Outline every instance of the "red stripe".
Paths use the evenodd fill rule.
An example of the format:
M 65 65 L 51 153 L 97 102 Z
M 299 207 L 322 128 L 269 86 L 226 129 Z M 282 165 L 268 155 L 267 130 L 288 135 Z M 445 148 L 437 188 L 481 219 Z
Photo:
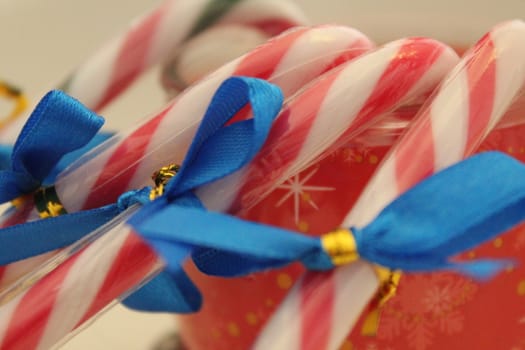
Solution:
M 271 40 L 248 53 L 242 60 L 233 72 L 232 76 L 248 76 L 257 78 L 267 80 L 271 77 L 275 70 L 294 42 L 306 32 L 311 29 L 301 28 L 281 37 Z M 251 114 L 251 108 L 247 106 L 237 113 L 229 122 L 230 124 L 239 121 L 247 119 Z
M 246 179 L 239 191 L 236 199 L 230 209 L 234 213 L 258 200 L 268 189 L 285 171 L 297 157 L 315 119 L 328 91 L 339 74 L 340 70 L 335 70 L 325 75 L 314 87 L 305 91 L 290 103 L 286 109 L 282 112 L 274 123 L 264 146 L 252 162 Z
M 427 109 L 424 114 L 420 115 L 417 124 L 411 126 L 408 133 L 399 141 L 394 156 L 396 177 L 398 189 L 398 193 L 402 193 L 423 179 L 433 174 L 434 170 L 435 157 L 434 150 L 434 139 L 433 139 L 430 109 Z
M 493 109 L 496 79 L 496 59 L 497 55 L 494 51 L 494 44 L 487 34 L 477 45 L 474 50 L 475 54 L 469 61 L 466 67 L 469 89 L 469 124 L 467 140 L 467 146 L 465 151 L 465 155 L 472 153 L 482 140 L 488 126 Z
M 129 184 L 140 165 L 140 161 L 144 155 L 157 128 L 172 106 L 169 107 L 135 131 L 119 144 L 111 156 L 107 161 L 102 171 L 99 175 L 83 206 L 83 209 L 90 209 L 99 207 L 116 201 L 120 195 L 129 189 Z
M 62 283 L 79 254 L 76 255 L 64 262 L 38 282 L 22 297 L 10 320 L 4 339 L 0 346 L 1 350 L 20 350 L 35 349 L 38 345 L 43 335 L 54 305 Z
M 96 314 L 108 305 L 114 300 L 120 297 L 134 287 L 140 284 L 150 272 L 157 261 L 156 255 L 150 247 L 134 232 L 130 231 L 118 254 L 113 261 L 111 267 L 106 276 L 102 285 L 100 286 L 99 291 L 84 316 L 75 327 L 76 328 Z
M 298 38 L 311 29 L 307 28 L 301 28 L 289 33 L 271 40 L 247 54 L 237 67 L 233 75 L 245 75 L 262 79 L 267 79 L 271 76 L 282 59 L 289 50 L 289 49 Z M 254 68 L 259 68 L 255 73 Z M 260 69 L 260 67 L 267 67 L 264 69 Z
M 338 56 L 334 59 L 332 61 L 324 70 L 320 75 L 322 75 L 327 72 L 343 64 L 356 58 L 369 51 L 373 48 L 373 44 L 369 40 L 365 38 L 360 38 L 354 42 Z
M 3 215 L 8 215 L 8 218 L 1 223 L 1 228 L 4 228 L 23 223 L 27 222 L 34 207 L 32 200 L 28 198 L 20 209 L 12 208 L 7 212 Z M 3 284 L 2 282 L 7 266 L 0 266 L 0 289 Z
M 389 64 L 379 79 L 373 91 L 352 123 L 352 127 L 346 130 L 329 151 L 340 146 L 350 139 L 358 132 L 365 128 L 373 121 L 377 121 L 378 116 L 399 107 L 401 102 L 408 102 L 403 100 L 414 86 L 429 70 L 436 61 L 443 54 L 444 47 L 436 45 L 435 41 L 424 38 L 414 38 L 409 40 L 399 48 L 398 52 Z M 417 94 L 427 93 L 430 91 L 422 91 Z
M 96 111 L 100 110 L 117 96 L 124 90 L 137 78 L 147 65 L 147 56 L 150 50 L 150 46 L 152 42 L 158 26 L 161 20 L 166 6 L 161 6 L 145 18 L 132 29 L 127 35 L 113 64 L 110 82 L 103 94 L 101 99 L 94 109 Z M 165 5 L 169 4 L 166 1 Z
M 326 349 L 329 343 L 329 336 L 331 333 L 333 318 L 332 307 L 328 307 L 334 304 L 335 287 L 333 270 L 332 272 L 321 273 L 311 272 L 306 274 L 300 287 L 300 292 L 301 304 L 300 309 L 301 331 L 300 345 L 299 349 L 304 350 L 311 350 Z
M 271 37 L 279 34 L 289 29 L 304 24 L 302 23 L 292 22 L 291 20 L 283 18 L 272 18 L 274 19 L 269 19 L 251 22 L 246 25 L 253 27 L 255 27 L 265 33 Z

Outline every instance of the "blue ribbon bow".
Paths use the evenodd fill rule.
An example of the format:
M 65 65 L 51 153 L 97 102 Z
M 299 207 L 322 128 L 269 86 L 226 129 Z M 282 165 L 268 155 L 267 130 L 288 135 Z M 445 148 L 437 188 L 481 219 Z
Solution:
M 93 143 L 90 144 L 104 122 L 103 118 L 87 110 L 76 100 L 59 91 L 55 90 L 48 93 L 37 106 L 23 128 L 12 150 L 10 161 L 3 157 L 1 164 L 4 170 L 0 170 L 0 203 L 9 201 L 23 195 L 31 193 L 40 187 L 48 176 L 56 173 L 56 167 L 66 154 L 79 150 L 85 151 L 85 147 L 92 147 Z M 5 155 L 9 147 L 3 146 L 2 150 Z M 102 137 L 97 137 L 94 142 L 99 142 Z
M 253 158 L 265 141 L 273 121 L 282 106 L 283 97 L 279 88 L 261 80 L 250 78 L 231 78 L 224 82 L 214 96 L 203 119 L 184 161 L 175 177 L 167 184 L 163 195 L 151 203 L 149 197 L 151 187 L 128 192 L 122 195 L 117 203 L 96 209 L 73 213 L 35 222 L 10 227 L 0 230 L 0 264 L 6 264 L 72 244 L 93 230 L 106 223 L 134 203 L 140 203 L 145 206 L 132 217 L 131 222 L 136 223 L 167 206 L 186 206 L 202 208 L 202 204 L 192 192 L 195 188 L 224 177 L 241 168 Z M 156 311 L 187 312 L 194 311 L 200 307 L 201 299 L 197 289 L 185 274 L 180 263 L 188 253 L 188 248 L 181 246 L 172 247 L 152 242 L 153 247 L 164 253 L 169 253 L 177 263 L 168 266 L 166 270 L 122 302 L 126 305 L 139 310 Z M 251 106 L 254 118 L 226 125 L 228 121 L 249 102 Z
M 426 272 L 446 269 L 470 275 L 479 279 L 486 279 L 512 263 L 508 260 L 477 260 L 466 262 L 458 262 L 451 259 L 457 254 L 473 248 L 525 220 L 525 182 L 517 180 L 525 177 L 525 166 L 512 158 L 496 152 L 489 152 L 471 158 L 447 169 L 424 181 L 392 202 L 366 227 L 349 229 L 356 243 L 357 252 L 361 258 L 388 268 L 414 272 Z M 300 261 L 309 269 L 322 270 L 333 268 L 332 258 L 324 248 L 319 238 L 305 236 L 295 232 L 265 225 L 249 222 L 223 214 L 207 212 L 200 209 L 169 206 L 153 213 L 134 227 L 155 247 L 160 245 L 187 246 L 195 248 L 193 256 L 194 262 L 204 273 L 222 276 L 239 276 Z M 168 251 L 164 248 L 158 250 L 169 263 L 174 265 Z M 174 230 L 172 222 L 185 222 L 184 227 Z

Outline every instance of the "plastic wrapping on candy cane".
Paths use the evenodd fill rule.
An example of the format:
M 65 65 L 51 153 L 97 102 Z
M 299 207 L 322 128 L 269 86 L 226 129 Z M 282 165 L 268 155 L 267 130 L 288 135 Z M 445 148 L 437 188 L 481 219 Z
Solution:
M 366 124 L 367 118 L 373 119 L 381 117 L 384 112 L 394 109 L 419 94 L 425 94 L 437 84 L 457 59 L 451 50 L 439 43 L 428 39 L 405 39 L 386 46 L 342 67 L 323 76 L 303 90 L 289 102 L 288 106 L 278 118 L 290 118 L 282 120 L 291 122 L 289 132 L 283 135 L 282 130 L 277 123 L 272 129 L 265 148 L 273 149 L 282 143 L 302 145 L 306 142 L 301 130 L 312 125 L 310 118 L 301 118 L 301 111 L 307 110 L 310 105 L 306 103 L 314 92 L 323 91 L 318 84 L 334 83 L 337 88 L 343 90 L 347 83 L 349 89 L 362 90 L 367 88 L 368 94 L 353 106 L 354 114 L 342 115 L 337 119 L 336 132 L 331 138 L 335 143 L 347 130 Z M 144 265 L 137 274 L 126 274 L 110 275 L 115 271 L 127 270 L 129 266 L 138 263 L 130 259 L 129 249 L 138 249 L 143 243 L 125 227 L 113 230 L 108 236 L 121 243 L 113 245 L 107 244 L 102 248 L 96 240 L 97 249 L 88 247 L 71 256 L 61 265 L 30 288 L 37 295 L 36 299 L 49 296 L 41 290 L 52 288 L 61 296 L 56 307 L 76 311 L 66 320 L 57 312 L 45 317 L 45 323 L 35 328 L 34 337 L 25 339 L 16 334 L 17 327 L 6 333 L 7 342 L 29 342 L 27 344 L 51 344 L 104 307 L 108 302 L 139 283 L 136 279 L 140 273 L 146 280 L 155 264 L 155 259 Z M 333 122 L 329 117 L 316 116 L 318 121 L 312 130 L 314 136 L 310 141 L 309 148 L 296 159 L 262 168 L 268 175 L 275 171 L 281 176 L 289 176 L 300 167 L 317 158 L 319 148 L 326 149 L 330 147 L 320 135 L 327 130 L 322 127 Z M 214 191 L 204 190 L 196 192 L 206 207 L 215 202 L 216 191 L 225 194 L 231 191 L 235 192 L 240 174 L 233 174 L 214 185 L 209 185 Z M 91 260 L 106 277 L 98 276 L 101 281 L 97 286 L 84 277 L 78 276 L 86 271 L 81 267 L 87 260 Z M 92 283 L 89 296 L 83 295 L 83 300 L 92 300 L 86 305 L 97 305 L 78 307 L 78 295 L 74 294 L 85 289 L 80 286 L 80 281 Z M 360 71 L 365 66 L 369 67 L 367 78 L 359 79 L 342 79 L 337 83 L 337 77 L 347 77 Z M 341 95 L 326 99 L 327 108 L 332 111 L 343 103 Z M 7 309 L 20 309 L 37 302 L 31 297 L 10 302 L 18 305 Z M 369 95 L 384 103 L 375 108 L 364 108 Z M 244 190 L 257 189 L 261 184 L 245 177 Z M 105 259 L 98 259 L 100 266 L 95 260 L 84 256 L 96 252 L 109 257 Z M 401 98 L 392 97 L 392 88 L 400 85 L 404 87 L 401 91 Z M 413 75 L 406 75 L 406 66 L 415 66 L 421 68 Z M 269 176 L 264 185 L 272 187 L 280 177 Z M 223 202 L 222 207 L 214 210 L 236 210 L 227 206 L 230 202 Z M 26 321 L 33 326 L 35 319 L 20 319 L 21 324 Z M 136 259 L 142 259 L 151 255 L 143 253 Z M 70 279 L 75 280 L 74 289 L 71 289 Z M 410 52 L 415 54 L 407 57 L 403 52 Z M 5 314 L 12 319 L 17 315 Z M 374 85 L 370 87 L 370 80 L 374 81 Z M 257 158 L 254 163 L 261 162 Z M 360 110 L 366 111 L 359 115 Z M 240 175 L 246 174 L 241 170 Z
M 241 75 L 263 77 L 281 87 L 286 97 L 292 95 L 305 83 L 324 72 L 371 49 L 373 45 L 364 35 L 350 28 L 338 26 L 322 26 L 311 28 L 300 28 L 286 33 L 270 41 L 244 56 L 226 65 L 176 98 L 161 112 L 148 119 L 134 130 L 117 135 L 74 164 L 57 178 L 56 191 L 65 209 L 70 212 L 97 207 L 113 202 L 126 190 L 141 188 L 150 184 L 150 176 L 154 171 L 167 164 L 180 162 L 184 155 L 198 124 L 216 88 L 227 78 L 233 75 Z M 32 202 L 28 200 L 20 210 L 8 212 L 3 218 L 4 226 L 35 219 L 39 215 L 32 208 Z M 28 270 L 29 264 L 14 264 L 3 270 L 2 284 L 7 284 Z M 37 257 L 35 261 L 40 262 L 46 257 Z M 244 113 L 241 118 L 248 116 Z
M 408 129 L 388 154 L 352 209 L 348 208 L 349 214 L 341 226 L 362 225 L 370 221 L 387 203 L 422 179 L 445 167 L 462 159 L 474 151 L 507 111 L 514 111 L 513 102 L 519 102 L 522 97 L 525 75 L 525 48 L 523 39 L 525 35 L 525 23 L 521 21 L 511 21 L 498 26 L 481 39 L 477 45 L 467 53 L 461 62 L 447 77 L 440 88 L 418 114 Z M 287 298 L 258 339 L 257 344 L 276 344 L 272 340 L 280 341 L 276 329 L 282 326 L 283 314 L 300 314 L 292 327 L 299 327 L 297 337 L 287 342 L 297 348 L 306 335 L 301 333 L 301 325 L 316 323 L 326 325 L 317 330 L 317 336 L 301 346 L 302 349 L 336 349 L 343 341 L 372 296 L 372 286 L 377 280 L 371 267 L 363 265 L 359 270 L 368 269 L 367 278 L 359 278 L 359 283 L 351 284 L 357 277 L 353 267 L 343 267 L 328 276 L 309 274 L 299 283 L 296 291 Z M 305 301 L 300 305 L 296 302 L 308 292 L 319 296 Z M 360 305 L 350 304 L 356 295 L 362 296 Z M 321 306 L 319 300 L 325 301 Z

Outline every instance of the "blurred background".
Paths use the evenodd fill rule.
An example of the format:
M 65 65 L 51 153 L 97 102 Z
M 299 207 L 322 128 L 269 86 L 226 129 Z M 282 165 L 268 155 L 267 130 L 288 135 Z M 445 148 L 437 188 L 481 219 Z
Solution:
M 72 0 L 0 0 L 0 77 L 20 87 L 31 97 L 36 97 L 42 92 L 54 86 L 106 40 L 123 29 L 131 19 L 156 5 L 160 0 L 92 0 L 88 1 Z M 362 31 L 379 44 L 408 35 L 432 36 L 457 47 L 465 47 L 477 40 L 488 28 L 500 21 L 525 16 L 525 0 L 465 0 L 461 1 L 447 0 L 435 1 L 419 0 L 370 0 L 364 1 L 336 0 L 294 0 L 314 23 L 329 23 L 348 24 Z M 151 315 L 132 312 L 117 306 L 98 319 L 95 323 L 68 342 L 61 348 L 73 350 L 94 349 L 150 349 L 157 340 L 175 328 L 175 319 L 169 315 Z M 159 71 L 153 69 L 121 99 L 104 111 L 104 115 L 109 117 L 109 127 L 118 130 L 146 116 L 161 106 L 166 99 L 158 83 Z

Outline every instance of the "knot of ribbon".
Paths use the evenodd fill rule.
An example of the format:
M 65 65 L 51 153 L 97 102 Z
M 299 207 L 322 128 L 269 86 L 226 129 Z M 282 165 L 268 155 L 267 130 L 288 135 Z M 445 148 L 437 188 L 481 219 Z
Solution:
M 38 189 L 53 172 L 61 160 L 65 155 L 83 148 L 90 143 L 104 123 L 103 118 L 85 109 L 80 102 L 59 91 L 50 91 L 39 103 L 27 121 L 14 145 L 8 162 L 2 162 L 7 168 L 0 170 L 0 202 L 7 202 L 24 195 L 32 193 Z

